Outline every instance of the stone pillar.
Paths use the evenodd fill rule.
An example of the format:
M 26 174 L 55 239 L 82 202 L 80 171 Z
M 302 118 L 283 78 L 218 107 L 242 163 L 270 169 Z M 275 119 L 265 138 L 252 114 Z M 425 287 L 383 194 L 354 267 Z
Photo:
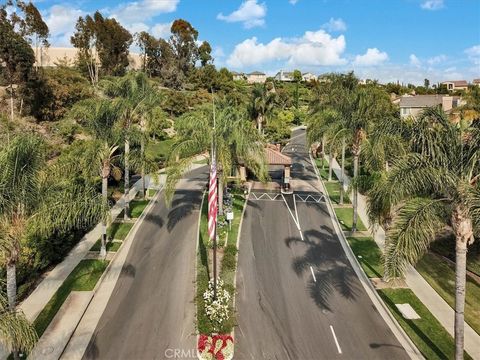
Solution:
M 245 166 L 240 166 L 239 169 L 240 180 L 242 181 L 246 181 L 246 170 Z
M 290 171 L 291 167 L 288 165 L 284 167 L 284 178 L 290 178 Z

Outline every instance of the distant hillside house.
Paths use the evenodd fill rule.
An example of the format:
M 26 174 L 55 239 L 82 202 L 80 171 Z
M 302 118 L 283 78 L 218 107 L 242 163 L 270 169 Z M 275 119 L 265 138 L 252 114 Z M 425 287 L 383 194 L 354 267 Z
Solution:
M 473 85 L 480 86 L 480 79 L 474 79 L 472 82 Z
M 460 97 L 456 96 L 434 95 L 417 95 L 415 96 L 402 96 L 399 103 L 400 107 L 400 114 L 402 118 L 410 117 L 411 116 L 415 117 L 419 115 L 425 108 L 430 107 L 438 107 L 442 109 L 448 113 L 453 109 L 461 105 L 462 101 Z
M 253 72 L 246 74 L 245 76 L 248 83 L 265 83 L 267 78 L 265 73 L 257 71 L 253 71 Z
M 309 82 L 308 81 L 316 80 L 317 78 L 317 76 L 309 72 L 305 72 L 307 73 L 303 73 L 302 76 L 303 81 Z
M 461 90 L 466 90 L 468 87 L 468 82 L 465 80 L 457 80 L 453 81 L 446 81 L 441 83 L 442 85 L 446 85 L 447 89 L 452 91 Z
M 43 67 L 55 67 L 60 64 L 68 66 L 73 66 L 76 60 L 78 49 L 71 47 L 49 47 L 47 48 L 39 48 L 35 55 L 36 55 L 36 65 Z M 142 65 L 142 59 L 140 55 L 135 53 L 129 53 L 129 68 L 136 70 L 140 69 Z M 34 52 L 35 54 L 35 48 L 33 48 Z
M 274 79 L 278 81 L 288 82 L 292 82 L 293 80 L 293 72 L 286 72 L 282 70 L 281 70 L 275 75 Z
M 245 75 L 244 73 L 240 73 L 233 71 L 231 72 L 233 76 L 233 80 L 245 80 Z

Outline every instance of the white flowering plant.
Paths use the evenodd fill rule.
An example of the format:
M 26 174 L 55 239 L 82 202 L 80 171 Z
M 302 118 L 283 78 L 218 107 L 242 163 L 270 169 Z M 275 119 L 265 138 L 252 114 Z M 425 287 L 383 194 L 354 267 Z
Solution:
M 229 307 L 230 295 L 228 291 L 224 289 L 224 282 L 220 279 L 217 280 L 217 285 L 216 298 L 214 298 L 214 282 L 212 278 L 208 285 L 208 289 L 204 292 L 203 297 L 205 305 L 205 310 L 208 317 L 212 322 L 217 329 L 221 327 L 224 322 L 229 319 Z

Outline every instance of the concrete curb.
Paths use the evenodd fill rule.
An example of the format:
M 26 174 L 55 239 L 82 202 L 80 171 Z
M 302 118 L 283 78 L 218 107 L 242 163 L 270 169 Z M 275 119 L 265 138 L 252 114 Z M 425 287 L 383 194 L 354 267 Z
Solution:
M 336 215 L 328 193 L 319 174 L 316 166 L 310 153 L 309 152 L 310 161 L 313 166 L 316 175 L 321 187 L 324 191 L 327 206 L 333 225 L 344 251 L 356 274 L 370 299 L 384 320 L 392 331 L 411 359 L 424 359 L 424 357 L 391 313 L 366 275 L 354 254 L 347 240 Z

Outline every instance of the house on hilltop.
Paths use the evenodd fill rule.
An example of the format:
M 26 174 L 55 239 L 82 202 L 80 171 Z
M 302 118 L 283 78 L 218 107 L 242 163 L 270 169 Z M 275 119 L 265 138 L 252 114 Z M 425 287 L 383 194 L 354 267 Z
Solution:
M 455 80 L 453 81 L 445 81 L 440 84 L 445 85 L 446 85 L 447 89 L 448 90 L 453 91 L 462 90 L 466 90 L 468 87 L 468 82 L 465 80 Z
M 258 71 L 254 71 L 252 72 L 245 75 L 245 76 L 248 83 L 265 83 L 267 78 L 265 73 Z
M 399 103 L 400 109 L 400 114 L 402 118 L 406 118 L 411 116 L 415 117 L 419 115 L 425 108 L 432 107 L 438 107 L 442 109 L 448 113 L 462 104 L 461 98 L 457 96 L 435 95 L 417 95 L 415 96 L 402 96 Z

